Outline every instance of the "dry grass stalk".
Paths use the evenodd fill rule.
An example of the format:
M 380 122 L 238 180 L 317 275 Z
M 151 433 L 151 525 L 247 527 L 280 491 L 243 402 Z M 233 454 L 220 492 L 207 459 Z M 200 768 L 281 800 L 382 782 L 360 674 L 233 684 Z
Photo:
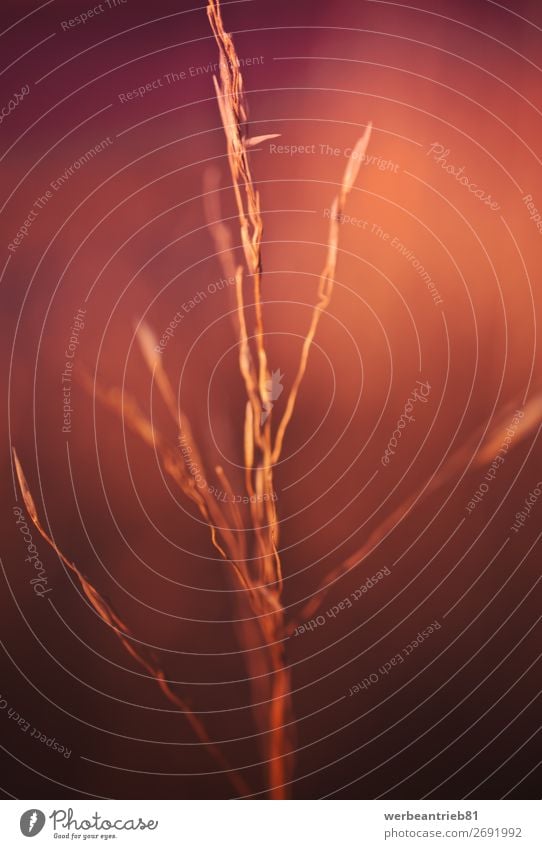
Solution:
M 249 139 L 246 133 L 247 123 L 247 113 L 242 80 L 237 54 L 231 37 L 224 29 L 218 0 L 209 0 L 207 11 L 219 51 L 220 82 L 214 77 L 215 90 L 226 137 L 228 156 L 239 215 L 240 228 L 246 263 L 253 275 L 256 324 L 255 332 L 259 364 L 258 386 L 262 399 L 269 400 L 266 387 L 267 373 L 267 360 L 264 345 L 264 333 L 261 297 L 261 241 L 263 223 L 260 212 L 260 198 L 253 181 L 248 157 Z
M 169 701 L 179 708 L 188 721 L 196 736 L 206 748 L 213 759 L 227 774 L 236 790 L 243 795 L 249 792 L 248 786 L 242 777 L 229 764 L 219 747 L 211 741 L 202 722 L 192 711 L 186 702 L 171 689 L 166 674 L 158 665 L 151 652 L 141 649 L 136 649 L 133 639 L 133 635 L 126 624 L 120 619 L 111 606 L 101 595 L 82 573 L 62 552 L 41 524 L 36 508 L 16 451 L 13 449 L 15 468 L 24 503 L 31 519 L 39 533 L 55 552 L 64 564 L 75 576 L 87 599 L 102 621 L 113 629 L 125 650 L 135 659 L 158 684 L 161 690 Z
M 304 340 L 298 369 L 288 397 L 284 413 L 278 427 L 272 454 L 272 462 L 276 463 L 280 457 L 286 430 L 292 417 L 299 389 L 305 373 L 310 351 L 322 313 L 328 308 L 332 294 L 337 260 L 340 223 L 347 197 L 352 189 L 369 142 L 373 124 L 370 121 L 363 135 L 358 141 L 347 163 L 339 194 L 334 200 L 331 208 L 326 261 L 320 276 L 318 292 L 318 301 L 313 312 L 308 332 Z
M 265 347 L 262 302 L 262 246 L 263 224 L 260 212 L 260 199 L 252 178 L 248 153 L 250 148 L 271 136 L 249 137 L 247 111 L 238 59 L 231 36 L 224 30 L 219 0 L 208 0 L 208 14 L 219 50 L 220 80 L 215 79 L 215 87 L 226 138 L 228 157 L 238 212 L 246 266 L 254 288 L 255 325 L 258 371 L 254 368 L 250 350 L 243 290 L 243 270 L 239 268 L 236 275 L 236 285 L 239 326 L 239 365 L 247 393 L 244 434 L 245 478 L 247 493 L 255 497 L 251 502 L 251 524 L 254 536 L 254 562 L 246 570 L 261 598 L 262 623 L 267 645 L 247 655 L 248 671 L 252 678 L 256 720 L 263 733 L 263 753 L 268 765 L 268 784 L 272 798 L 285 798 L 292 777 L 294 741 L 294 720 L 291 699 L 290 676 L 283 649 L 287 626 L 281 600 L 282 586 L 282 569 L 278 547 L 279 524 L 273 494 L 273 468 L 280 456 L 286 430 L 292 416 L 321 314 L 329 306 L 336 267 L 340 220 L 346 199 L 353 186 L 370 137 L 370 124 L 355 147 L 346 167 L 339 194 L 333 201 L 326 261 L 320 277 L 318 298 L 302 348 L 298 368 L 276 436 L 272 436 L 268 360 Z M 245 627 L 241 637 L 242 645 L 252 647 Z M 262 683 L 261 668 L 266 669 L 267 683 Z M 265 709 L 260 705 L 264 697 L 268 703 Z M 223 234 L 223 245 L 231 244 Z M 262 425 L 262 413 L 265 409 L 266 415 Z
M 209 0 L 207 11 L 220 53 L 220 80 L 213 79 L 227 144 L 228 158 L 236 201 L 247 277 L 252 279 L 257 369 L 251 354 L 243 289 L 245 273 L 241 266 L 235 266 L 239 367 L 247 395 L 244 426 L 245 489 L 250 501 L 249 515 L 243 516 L 235 503 L 232 487 L 222 466 L 214 466 L 215 475 L 230 498 L 228 509 L 220 504 L 208 484 L 204 464 L 186 414 L 179 407 L 161 358 L 156 353 L 156 340 L 151 329 L 143 322 L 136 331 L 141 351 L 163 402 L 206 483 L 197 488 L 185 454 L 172 447 L 126 391 L 104 389 L 85 372 L 80 377 L 88 392 L 111 409 L 154 451 L 166 472 L 184 494 L 194 502 L 210 530 L 213 544 L 225 564 L 227 578 L 236 595 L 239 615 L 235 625 L 251 685 L 253 714 L 267 771 L 266 785 L 272 798 L 286 798 L 294 774 L 295 723 L 292 705 L 290 675 L 283 648 L 288 629 L 282 600 L 282 567 L 278 548 L 279 524 L 274 497 L 273 468 L 280 456 L 286 430 L 291 420 L 320 318 L 330 302 L 337 260 L 340 218 L 347 197 L 354 184 L 370 135 L 370 124 L 358 142 L 346 167 L 339 193 L 333 202 L 326 259 L 319 281 L 318 297 L 303 344 L 297 370 L 277 432 L 273 437 L 270 390 L 271 382 L 265 345 L 262 298 L 262 224 L 259 195 L 251 175 L 249 149 L 276 134 L 249 138 L 242 78 L 233 41 L 224 29 L 218 0 Z M 161 668 L 133 648 L 128 629 L 80 572 L 62 553 L 41 526 L 19 463 L 15 462 L 26 506 L 38 530 L 80 582 L 87 597 L 104 622 L 114 629 L 125 648 L 155 679 L 168 699 L 183 711 L 198 738 L 223 768 L 230 770 L 220 751 L 210 740 L 201 722 L 170 688 Z M 227 228 L 218 222 L 217 208 L 207 203 L 207 216 L 212 219 L 211 230 L 225 271 L 234 268 L 233 246 Z M 234 787 L 242 796 L 251 792 L 240 775 L 232 770 L 228 773 Z

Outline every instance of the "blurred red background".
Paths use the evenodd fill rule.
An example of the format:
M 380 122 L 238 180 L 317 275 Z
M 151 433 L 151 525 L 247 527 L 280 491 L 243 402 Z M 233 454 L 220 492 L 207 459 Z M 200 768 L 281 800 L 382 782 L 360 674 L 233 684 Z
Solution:
M 479 435 L 509 408 L 520 408 L 540 390 L 538 340 L 540 235 L 523 198 L 540 208 L 540 8 L 536 3 L 426 2 L 223 3 L 223 16 L 242 60 L 259 59 L 243 69 L 253 135 L 279 133 L 281 138 L 261 143 L 251 156 L 264 214 L 264 300 L 270 364 L 291 385 L 325 255 L 329 209 L 351 149 L 370 119 L 374 126 L 371 145 L 345 212 L 362 224 L 343 222 L 335 294 L 322 321 L 276 479 L 287 609 L 294 618 L 331 569 L 358 549 L 388 514 L 425 485 L 449 451 L 473 446 L 469 460 L 412 510 L 371 554 L 328 590 L 324 612 L 385 566 L 392 574 L 334 620 L 289 642 L 298 743 L 294 797 L 533 796 L 538 786 L 537 636 L 540 504 L 517 535 L 509 527 L 541 475 L 538 425 L 514 444 L 488 493 L 470 516 L 465 508 L 486 473 L 471 462 Z M 243 388 L 238 372 L 231 286 L 211 291 L 223 274 L 206 220 L 203 197 L 209 168 L 218 169 L 220 210 L 242 255 L 223 135 L 208 65 L 218 60 L 204 9 L 130 0 L 65 31 L 60 23 L 86 10 L 86 4 L 3 2 L 3 105 L 26 84 L 30 92 L 2 123 L 2 333 L 8 413 L 4 431 L 2 695 L 21 715 L 74 750 L 68 760 L 37 744 L 1 715 L 6 794 L 47 798 L 93 795 L 134 798 L 222 797 L 232 791 L 182 721 L 100 621 L 52 551 L 33 532 L 52 592 L 42 600 L 34 595 L 11 505 L 21 502 L 12 473 L 10 446 L 16 447 L 40 512 L 60 547 L 104 594 L 142 642 L 155 646 L 167 668 L 235 765 L 243 769 L 256 794 L 265 792 L 243 661 L 231 623 L 234 612 L 222 565 L 197 514 L 164 478 L 151 451 L 74 380 L 72 432 L 63 432 L 63 371 L 75 313 L 86 309 L 74 365 L 96 373 L 103 387 L 125 387 L 174 443 L 176 435 L 159 400 L 150 398 L 151 380 L 133 333 L 143 318 L 159 338 L 182 306 L 204 291 L 180 323 L 161 356 L 209 464 L 223 463 L 241 488 Z M 436 618 L 443 627 L 404 664 L 366 691 L 350 698 L 348 689 L 381 666 Z M 417 379 L 431 383 L 428 404 L 419 405 L 389 468 L 379 461 Z M 430 145 L 442 145 L 445 158 L 499 204 L 494 211 L 437 162 Z M 54 192 L 50 184 L 104 138 L 112 140 Z M 48 187 L 52 192 L 15 252 L 7 247 Z M 162 84 L 126 103 L 119 96 L 158 80 Z

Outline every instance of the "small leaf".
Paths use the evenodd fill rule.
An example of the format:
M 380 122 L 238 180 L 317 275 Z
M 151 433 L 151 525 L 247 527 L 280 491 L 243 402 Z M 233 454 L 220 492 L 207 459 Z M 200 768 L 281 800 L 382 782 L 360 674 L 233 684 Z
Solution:
M 141 321 L 136 329 L 136 334 L 142 353 L 150 371 L 152 373 L 156 365 L 159 361 L 159 356 L 156 350 L 158 345 L 158 341 L 154 333 L 149 325 L 145 321 Z
M 36 525 L 39 523 L 37 511 L 19 460 L 15 448 L 12 448 L 15 464 L 16 471 L 23 499 L 27 510 L 32 520 Z
M 372 128 L 372 122 L 369 122 L 363 135 L 357 142 L 350 155 L 344 174 L 342 186 L 344 192 L 349 193 L 355 182 L 367 148 L 370 139 Z
M 267 134 L 249 138 L 245 140 L 245 145 L 247 148 L 254 147 L 266 141 L 271 139 L 280 137 L 281 134 Z

